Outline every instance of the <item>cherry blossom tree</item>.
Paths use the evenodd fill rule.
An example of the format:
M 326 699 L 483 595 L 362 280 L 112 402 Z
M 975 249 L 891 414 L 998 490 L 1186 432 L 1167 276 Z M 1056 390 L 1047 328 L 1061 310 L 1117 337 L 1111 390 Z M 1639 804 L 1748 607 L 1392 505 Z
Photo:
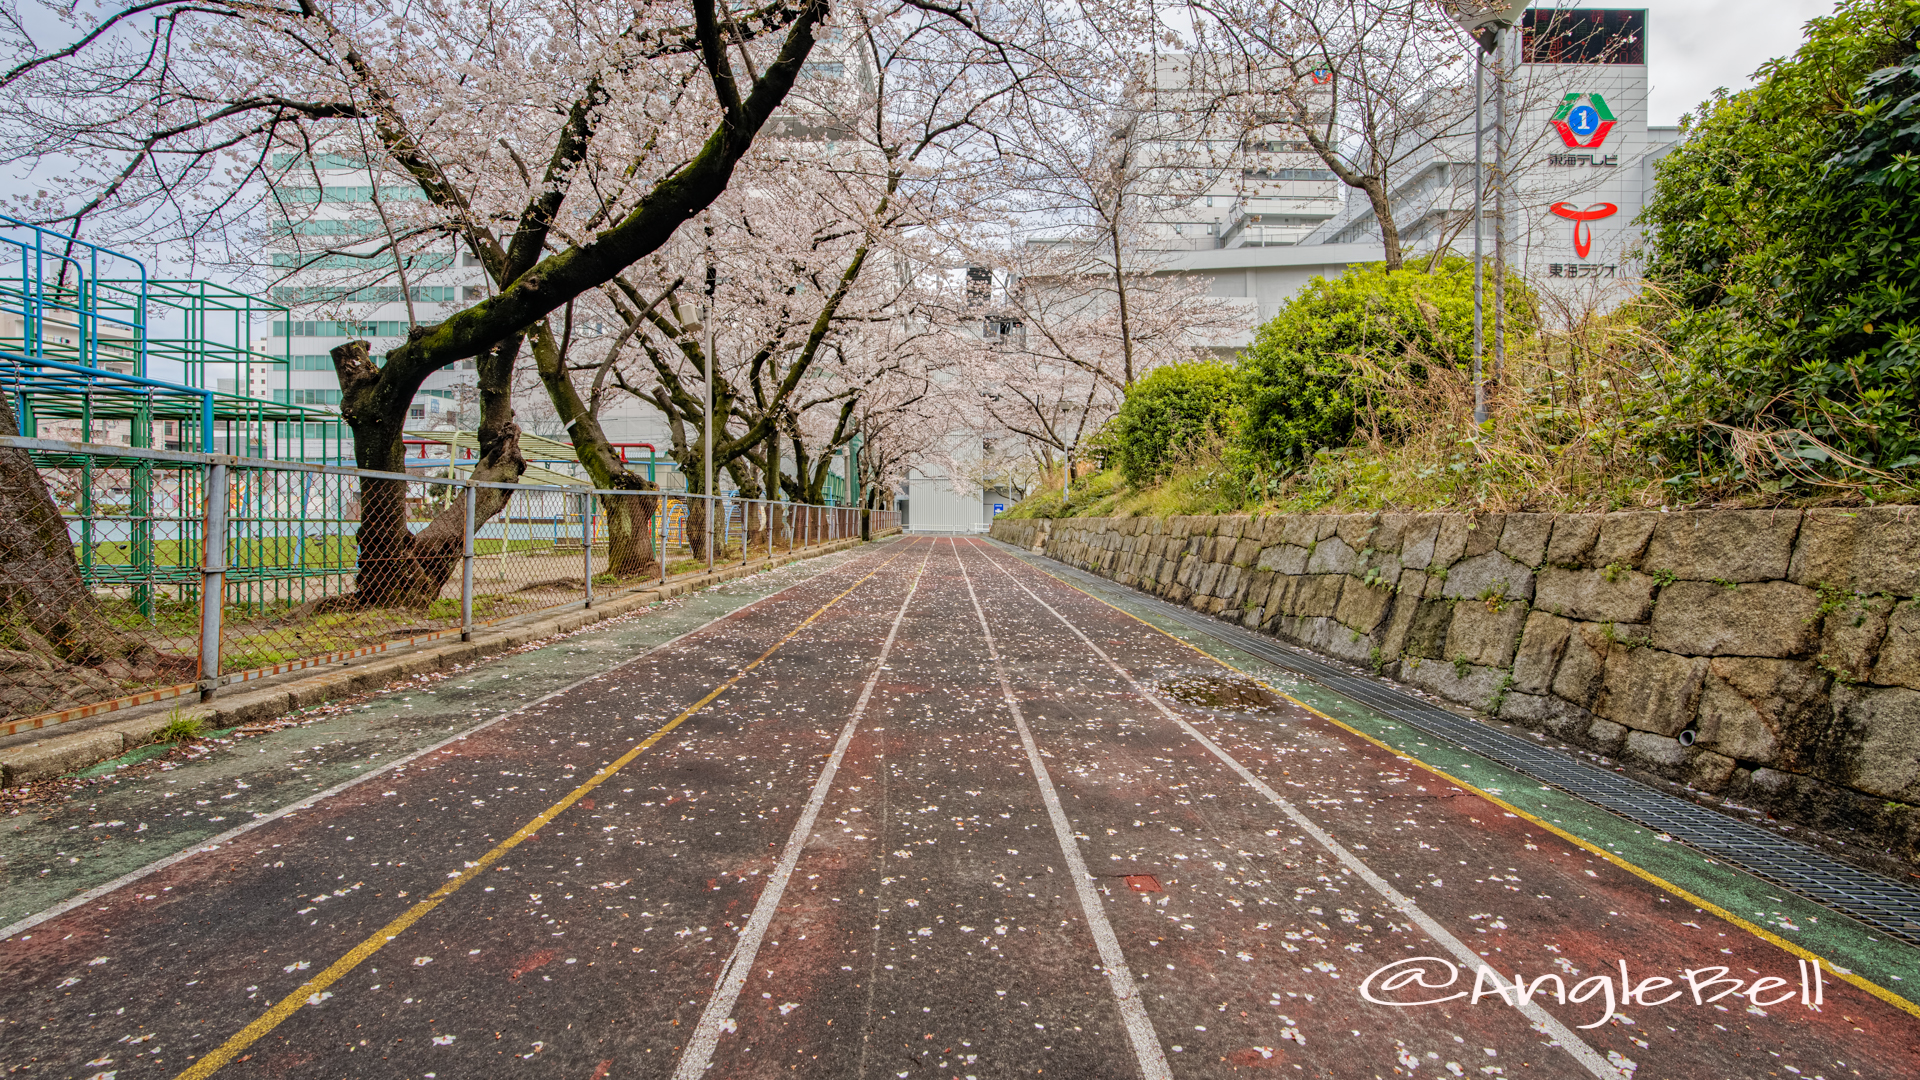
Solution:
M 436 321 L 422 321 L 377 365 L 362 341 L 334 350 L 344 417 L 353 429 L 359 465 L 398 472 L 405 457 L 400 437 L 410 401 L 429 373 L 463 359 L 477 359 L 481 404 L 479 480 L 513 480 L 524 470 L 511 413 L 511 373 L 524 342 L 552 337 L 544 318 L 657 249 L 726 189 L 737 165 L 793 87 L 829 11 L 825 0 L 781 0 L 740 12 L 707 0 L 439 2 L 426 9 L 393 1 L 142 0 L 106 10 L 51 9 L 67 28 L 59 42 L 43 45 L 11 22 L 12 65 L 0 77 L 0 119 L 12 148 L 0 160 L 60 172 L 22 211 L 95 236 L 195 252 L 301 235 L 299 224 L 272 210 L 276 193 L 316 186 L 315 159 L 340 154 L 367 169 L 380 224 L 330 253 L 352 261 L 369 255 L 370 274 L 403 277 L 413 254 L 452 242 L 481 263 L 495 288 L 487 298 Z M 417 536 L 406 527 L 403 486 L 371 478 L 363 482 L 358 602 L 417 602 L 436 593 L 458 558 L 462 512 L 451 507 Z M 588 459 L 588 473 L 618 485 L 610 462 Z M 483 488 L 482 512 L 496 513 L 505 496 Z

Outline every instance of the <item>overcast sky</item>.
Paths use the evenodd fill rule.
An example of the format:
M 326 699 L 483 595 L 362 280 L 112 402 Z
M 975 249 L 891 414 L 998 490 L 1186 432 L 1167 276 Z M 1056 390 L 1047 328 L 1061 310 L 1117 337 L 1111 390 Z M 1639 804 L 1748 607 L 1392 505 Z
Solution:
M 1802 25 L 1810 18 L 1831 12 L 1833 0 L 1639 0 L 1582 0 L 1580 7 L 1646 7 L 1649 13 L 1648 65 L 1650 83 L 1649 124 L 1669 127 L 1718 87 L 1736 90 L 1752 85 L 1751 74 L 1768 59 L 1789 54 L 1799 46 Z

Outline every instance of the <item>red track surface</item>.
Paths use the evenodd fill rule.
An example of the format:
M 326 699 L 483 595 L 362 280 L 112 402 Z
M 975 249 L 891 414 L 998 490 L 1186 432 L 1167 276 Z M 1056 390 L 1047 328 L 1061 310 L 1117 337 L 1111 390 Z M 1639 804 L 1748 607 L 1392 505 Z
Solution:
M 1920 1074 L 1915 1019 L 1828 975 L 1817 1008 L 1801 1002 L 1802 969 L 1792 955 L 1204 660 L 1189 648 L 979 542 L 921 539 L 888 545 L 420 760 L 36 928 L 0 951 L 0 1063 L 31 1076 L 424 1076 L 1187 1077 L 1269 1070 L 1300 1076 L 1904 1077 Z M 1758 995 L 1697 1003 L 1683 973 L 1716 969 Z M 643 741 L 724 684 L 727 688 L 637 755 Z M 1535 986 L 1531 1016 L 1511 1003 L 1515 974 Z M 1495 971 L 1471 1001 L 1478 962 Z

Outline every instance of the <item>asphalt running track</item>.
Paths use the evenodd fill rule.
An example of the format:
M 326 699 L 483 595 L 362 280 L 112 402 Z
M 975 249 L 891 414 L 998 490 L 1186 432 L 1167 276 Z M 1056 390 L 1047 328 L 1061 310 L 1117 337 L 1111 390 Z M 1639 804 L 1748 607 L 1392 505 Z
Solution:
M 1662 881 L 1213 661 L 1188 645 L 982 541 L 919 538 L 893 541 L 450 742 L 45 921 L 0 945 L 0 1067 L 46 1077 L 905 1077 L 1297 1075 L 1331 1077 L 1909 1077 L 1920 1074 L 1920 1024 L 1893 977 L 1872 982 Z

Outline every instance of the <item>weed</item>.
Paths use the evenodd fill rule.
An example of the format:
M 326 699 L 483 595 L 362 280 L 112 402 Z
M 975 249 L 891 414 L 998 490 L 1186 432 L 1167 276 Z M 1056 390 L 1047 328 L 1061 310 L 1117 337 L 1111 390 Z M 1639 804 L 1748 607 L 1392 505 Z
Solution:
M 1851 672 L 1833 662 L 1829 656 L 1823 653 L 1816 659 L 1815 664 L 1817 669 L 1829 675 L 1837 683 L 1844 685 L 1851 685 L 1857 681 Z
M 1856 597 L 1840 586 L 1825 581 L 1816 585 L 1816 591 L 1819 601 L 1813 616 L 1808 622 L 1814 621 L 1841 610 L 1850 602 L 1856 601 Z
M 182 709 L 176 706 L 167 713 L 167 721 L 153 736 L 154 742 L 173 743 L 182 743 L 201 737 L 204 731 L 204 719 L 186 715 Z
M 1359 641 L 1362 636 L 1361 632 L 1356 629 L 1350 629 L 1350 635 L 1349 639 L 1350 643 Z
M 1719 585 L 1727 589 L 1737 589 L 1739 583 L 1724 579 L 1712 579 L 1712 583 Z
M 1609 584 L 1616 583 L 1632 569 L 1628 565 L 1620 562 L 1615 562 L 1607 565 L 1602 571 L 1602 577 Z
M 1509 692 L 1514 683 L 1513 675 L 1509 672 L 1505 673 L 1487 702 L 1486 709 L 1489 713 L 1497 715 L 1500 711 Z
M 1436 580 L 1445 581 L 1448 576 L 1448 568 L 1444 567 L 1440 567 L 1428 570 L 1430 576 Z
M 1471 662 L 1466 656 L 1460 655 L 1455 658 L 1452 663 L 1456 674 L 1456 678 L 1461 679 L 1465 679 L 1469 673 L 1472 667 Z
M 1674 571 L 1666 569 L 1653 571 L 1651 575 L 1658 585 L 1663 588 L 1672 585 L 1677 579 L 1677 575 Z
M 1369 651 L 1368 666 L 1375 675 L 1382 675 L 1388 661 L 1380 648 L 1376 646 Z

